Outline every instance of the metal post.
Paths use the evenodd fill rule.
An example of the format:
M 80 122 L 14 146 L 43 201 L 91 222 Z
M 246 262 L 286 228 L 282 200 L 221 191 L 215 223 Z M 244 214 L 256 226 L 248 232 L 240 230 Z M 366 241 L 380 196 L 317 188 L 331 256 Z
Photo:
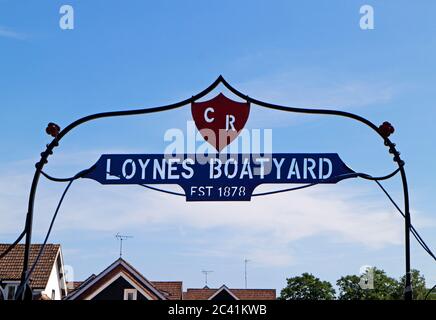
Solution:
M 394 155 L 394 161 L 399 165 L 402 182 L 404 202 L 405 228 L 405 277 L 404 296 L 404 300 L 413 300 L 413 291 L 411 275 L 410 250 L 410 238 L 411 220 L 409 200 L 409 196 L 407 179 L 404 167 L 404 161 L 400 157 L 400 152 L 395 148 L 395 144 L 386 138 L 385 145 L 389 147 L 389 152 Z
M 23 261 L 23 266 L 20 285 L 19 286 L 16 293 L 16 299 L 19 300 L 30 299 L 33 297 L 25 297 L 26 289 L 26 285 L 25 281 L 28 275 L 28 269 L 30 252 L 31 238 L 32 237 L 33 221 L 34 204 L 36 193 L 37 187 L 41 173 L 42 169 L 47 162 L 48 156 L 52 154 L 52 151 L 54 147 L 58 146 L 58 140 L 54 139 L 47 147 L 45 151 L 41 153 L 41 158 L 39 162 L 35 165 L 36 169 L 34 175 L 31 187 L 29 198 L 27 216 L 26 214 L 25 231 L 26 235 L 25 242 L 25 247 Z
M 402 166 L 400 174 L 402 178 L 404 195 L 405 217 L 405 260 L 406 266 L 405 283 L 404 300 L 413 300 L 413 292 L 411 275 L 410 256 L 410 237 L 411 221 L 411 217 L 409 207 L 409 203 L 408 186 L 405 171 Z

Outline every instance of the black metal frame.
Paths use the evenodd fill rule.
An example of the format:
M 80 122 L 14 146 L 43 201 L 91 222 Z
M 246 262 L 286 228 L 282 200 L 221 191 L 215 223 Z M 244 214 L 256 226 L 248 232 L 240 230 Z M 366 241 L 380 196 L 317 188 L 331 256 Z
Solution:
M 22 299 L 29 299 L 29 295 L 25 295 L 27 285 L 29 262 L 30 247 L 32 234 L 33 216 L 35 198 L 38 184 L 41 173 L 44 166 L 48 161 L 48 157 L 53 154 L 54 148 L 58 146 L 61 139 L 74 128 L 86 122 L 102 118 L 147 114 L 171 110 L 187 105 L 203 97 L 216 88 L 219 84 L 223 84 L 228 90 L 243 100 L 262 107 L 283 111 L 297 113 L 325 115 L 339 116 L 349 118 L 355 120 L 364 124 L 372 129 L 383 139 L 385 146 L 389 147 L 389 152 L 393 154 L 394 160 L 397 164 L 400 171 L 402 180 L 404 197 L 405 229 L 405 260 L 406 276 L 404 296 L 405 300 L 412 300 L 412 292 L 410 266 L 410 236 L 411 220 L 409 208 L 409 197 L 407 180 L 403 162 L 400 157 L 400 153 L 396 149 L 395 144 L 391 142 L 389 138 L 382 134 L 377 126 L 370 121 L 360 116 L 350 113 L 342 111 L 323 109 L 311 109 L 281 106 L 265 102 L 255 99 L 243 94 L 232 86 L 220 75 L 209 87 L 192 97 L 176 103 L 163 106 L 144 109 L 120 111 L 106 112 L 90 115 L 79 119 L 70 124 L 57 135 L 41 154 L 40 161 L 36 164 L 36 168 L 31 186 L 24 232 L 26 236 L 22 275 L 20 285 L 17 291 L 17 298 Z

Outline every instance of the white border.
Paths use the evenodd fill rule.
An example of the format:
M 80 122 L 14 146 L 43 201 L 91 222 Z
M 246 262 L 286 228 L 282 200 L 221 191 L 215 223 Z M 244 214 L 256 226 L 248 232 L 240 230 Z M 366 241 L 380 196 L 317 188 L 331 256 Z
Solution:
M 133 300 L 137 300 L 137 294 L 138 290 L 136 289 L 124 289 L 124 300 L 129 300 L 128 297 L 128 296 L 131 292 L 133 295 Z

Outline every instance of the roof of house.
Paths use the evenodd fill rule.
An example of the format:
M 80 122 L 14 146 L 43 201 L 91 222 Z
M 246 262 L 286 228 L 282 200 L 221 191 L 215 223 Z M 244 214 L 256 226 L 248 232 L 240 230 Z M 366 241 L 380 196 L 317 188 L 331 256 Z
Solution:
M 96 276 L 93 277 L 83 283 L 73 292 L 67 296 L 66 300 L 75 300 L 77 299 L 82 300 L 95 294 L 101 288 L 111 281 L 121 273 L 125 274 L 138 288 L 153 299 L 159 299 L 163 300 L 170 299 L 171 293 L 172 293 L 167 285 L 166 288 L 169 292 L 165 293 L 160 291 L 153 283 L 149 281 L 131 265 L 123 259 L 119 258 L 108 267 Z
M 151 281 L 151 284 L 165 296 L 169 300 L 182 300 L 182 281 Z M 68 282 L 67 285 L 69 289 L 69 294 L 71 294 L 80 287 L 96 277 L 96 275 L 93 275 L 84 281 L 76 281 Z
M 220 288 L 201 288 L 187 289 L 187 291 L 183 293 L 183 300 L 207 300 L 209 299 L 221 290 L 225 289 L 229 291 L 240 300 L 276 300 L 276 289 L 231 289 L 223 286 Z
M 33 272 L 30 281 L 31 288 L 45 288 L 46 286 L 58 254 L 60 249 L 60 244 L 47 244 L 41 257 Z M 24 248 L 24 244 L 19 244 L 14 248 L 4 257 L 0 261 L 0 280 L 7 280 L 20 281 L 23 266 Z M 41 247 L 41 244 L 31 244 L 30 251 L 29 266 L 31 266 L 35 261 Z M 0 244 L 0 253 L 4 252 L 11 244 Z
M 152 281 L 153 286 L 161 292 L 170 300 L 181 300 L 182 298 L 182 282 L 180 281 Z

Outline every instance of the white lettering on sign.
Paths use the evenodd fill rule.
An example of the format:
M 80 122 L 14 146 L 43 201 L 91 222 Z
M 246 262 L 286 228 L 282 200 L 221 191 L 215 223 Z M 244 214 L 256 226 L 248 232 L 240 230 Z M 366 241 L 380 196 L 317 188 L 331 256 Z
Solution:
M 333 166 L 331 160 L 327 158 L 322 158 L 320 159 L 319 170 L 319 178 L 322 179 L 327 179 L 331 177 Z M 326 163 L 328 166 L 328 173 L 324 174 L 324 168 L 323 163 Z
M 153 179 L 156 180 L 157 178 L 157 173 L 159 173 L 160 177 L 160 179 L 165 179 L 165 167 L 166 169 L 165 163 L 165 159 L 162 159 L 162 164 L 161 166 L 158 159 L 155 159 L 154 161 L 153 174 Z
M 265 162 L 269 162 L 269 159 L 267 158 L 256 158 L 255 161 L 259 163 L 260 163 L 260 178 L 263 179 L 264 179 L 265 172 L 265 168 L 264 164 Z
M 222 178 L 243 180 L 247 179 L 251 180 L 257 178 L 264 179 L 272 173 L 275 180 L 289 180 L 293 179 L 300 180 L 314 179 L 325 180 L 331 178 L 333 171 L 333 164 L 331 159 L 327 158 L 302 158 L 299 160 L 296 158 L 269 158 L 265 157 L 243 158 L 240 163 L 237 158 L 230 157 L 229 159 L 210 158 L 206 165 L 209 165 L 205 172 L 209 171 L 209 179 L 218 179 Z M 145 180 L 149 179 L 156 180 L 178 180 L 182 178 L 189 180 L 195 176 L 194 167 L 199 164 L 191 158 L 182 159 L 177 157 L 175 158 L 152 159 L 142 158 L 133 159 L 129 158 L 125 159 L 114 168 L 110 158 L 106 159 L 106 180 L 109 181 L 125 179 L 126 180 L 138 179 Z M 276 170 L 265 170 L 271 166 Z
M 235 120 L 236 120 L 234 115 L 226 115 L 226 131 L 229 131 L 231 126 L 231 130 L 233 131 L 237 131 L 236 130 L 234 126 L 234 124 Z
M 122 169 L 122 174 L 124 178 L 128 180 L 132 178 L 135 175 L 136 171 L 136 166 L 135 162 L 131 159 L 126 159 L 123 164 Z M 130 174 L 127 174 L 127 168 L 126 170 L 128 164 L 130 164 L 131 168 L 130 169 Z
M 249 164 L 249 159 L 246 158 L 244 161 L 240 176 L 240 179 L 243 179 L 244 177 L 244 175 L 248 175 L 249 179 L 251 179 L 253 178 L 252 169 L 251 171 L 251 166 Z
M 111 159 L 107 159 L 106 166 L 106 180 L 120 180 L 120 178 L 116 176 L 114 176 L 110 174 L 111 170 Z
M 210 107 L 206 109 L 204 113 L 204 117 L 205 121 L 209 123 L 213 122 L 215 118 L 211 117 L 213 118 L 209 118 L 208 113 L 214 112 L 214 109 L 211 107 Z
M 182 165 L 183 169 L 189 172 L 188 175 L 186 172 L 182 172 L 181 174 L 183 178 L 187 179 L 191 179 L 194 174 L 194 170 L 190 167 L 189 168 L 188 163 L 192 165 L 194 164 L 194 160 L 189 158 L 186 158 L 182 163 Z
M 288 173 L 287 179 L 291 179 L 293 175 L 295 175 L 297 179 L 301 179 L 299 169 L 297 164 L 296 159 L 292 159 L 290 167 Z
M 312 178 L 315 179 L 316 179 L 316 176 L 314 172 L 314 167 L 315 169 L 316 164 L 315 160 L 311 158 L 305 158 L 304 161 L 304 171 L 303 178 L 306 179 L 307 179 L 307 175 L 308 171 L 310 173 Z M 308 165 L 308 161 L 309 162 L 311 163 L 309 167 Z
M 227 161 L 226 162 L 224 168 L 224 173 L 227 178 L 232 179 L 236 177 L 238 169 L 237 168 L 237 161 L 234 159 L 232 158 Z M 229 165 L 232 164 L 234 165 L 233 171 L 230 175 L 229 170 Z
M 150 159 L 146 159 L 146 160 L 144 163 L 142 159 L 138 159 L 139 165 L 140 163 L 141 171 L 141 178 L 144 179 L 145 179 L 145 170 L 147 166 L 150 161 Z
M 196 194 L 202 197 L 205 196 L 209 196 L 211 195 L 211 191 L 213 188 L 213 186 L 192 186 L 190 192 L 191 190 L 191 196 Z
M 174 166 L 175 163 L 179 163 L 180 161 L 180 159 L 168 159 L 168 179 L 179 179 L 179 174 L 174 174 L 173 172 L 177 170 L 177 167 Z
M 212 158 L 211 160 L 210 158 L 210 171 L 209 178 L 212 179 L 218 178 L 221 176 L 222 172 L 221 168 L 222 164 L 222 162 L 220 159 L 216 158 Z M 215 163 L 218 165 L 214 166 L 214 164 Z M 217 172 L 215 175 L 215 171 Z
M 279 163 L 276 158 L 273 158 L 273 162 L 276 167 L 277 175 L 277 179 L 280 179 L 281 177 L 281 168 L 285 159 L 283 158 L 282 157 Z

